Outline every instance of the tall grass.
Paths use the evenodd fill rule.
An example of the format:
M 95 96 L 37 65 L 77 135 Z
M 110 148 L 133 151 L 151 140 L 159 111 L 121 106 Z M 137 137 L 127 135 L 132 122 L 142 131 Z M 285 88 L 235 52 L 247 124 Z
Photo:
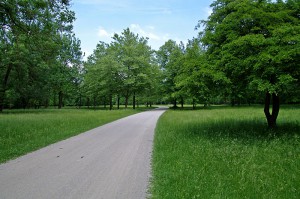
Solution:
M 153 156 L 153 176 L 151 188 L 152 198 L 181 198 L 266 198 L 300 198 L 300 108 L 286 107 L 282 108 L 278 120 L 278 129 L 272 130 L 268 129 L 261 107 L 236 108 L 222 107 L 192 111 L 169 111 L 160 118 L 156 131 Z
M 61 140 L 65 139 L 101 125 L 138 112 L 140 110 L 133 110 L 129 109 L 125 110 L 115 110 L 111 111 L 103 110 L 87 110 L 65 109 L 61 110 L 53 109 L 43 109 L 39 110 L 28 110 L 24 111 L 20 110 L 11 111 L 7 111 L 0 115 L 0 163 L 19 156 Z

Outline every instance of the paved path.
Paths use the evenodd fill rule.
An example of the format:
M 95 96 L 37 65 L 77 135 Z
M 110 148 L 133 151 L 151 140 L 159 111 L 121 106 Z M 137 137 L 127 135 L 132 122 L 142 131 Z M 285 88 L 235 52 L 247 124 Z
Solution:
M 164 112 L 164 108 L 156 110 L 139 113 L 116 121 L 63 141 L 57 143 L 4 164 L 0 165 L 0 199 L 55 199 L 59 198 L 86 199 L 96 198 L 111 199 L 117 198 L 124 199 L 141 199 L 146 197 L 147 186 L 150 174 L 150 161 L 152 146 L 154 129 L 159 116 Z

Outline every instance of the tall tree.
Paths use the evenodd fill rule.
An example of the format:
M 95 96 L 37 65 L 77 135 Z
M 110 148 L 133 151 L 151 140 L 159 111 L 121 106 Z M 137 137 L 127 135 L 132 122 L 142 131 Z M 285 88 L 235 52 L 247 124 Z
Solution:
M 179 90 L 176 86 L 175 80 L 176 76 L 180 73 L 180 69 L 182 66 L 183 57 L 184 53 L 183 51 L 175 41 L 171 40 L 169 40 L 162 46 L 160 48 L 157 52 L 157 56 L 158 62 L 160 67 L 163 72 L 163 78 L 162 82 L 163 86 L 163 90 L 167 99 L 171 101 L 173 103 L 173 107 L 176 108 L 178 100 L 181 96 L 179 92 L 178 93 Z
M 227 80 L 223 73 L 215 71 L 212 67 L 207 61 L 207 58 L 204 50 L 198 38 L 194 38 L 188 42 L 183 58 L 183 63 L 180 69 L 178 74 L 175 78 L 176 87 L 181 90 L 180 92 L 184 93 L 190 98 L 191 98 L 194 105 L 197 103 L 203 103 L 206 107 L 206 105 L 210 104 L 211 99 L 215 94 L 220 92 L 220 88 Z
M 10 1 L 0 1 L 0 22 L 1 26 L 0 33 L 1 37 L 0 41 L 1 55 L 0 69 L 1 73 L 0 94 L 0 112 L 3 109 L 6 96 L 6 92 L 18 94 L 17 98 L 21 100 L 24 107 L 30 100 L 47 101 L 45 97 L 49 88 L 48 79 L 51 68 L 55 66 L 57 62 L 57 57 L 61 54 L 61 49 L 64 43 L 64 37 L 71 34 L 72 30 L 72 23 L 75 18 L 73 12 L 69 10 L 69 0 L 41 1 L 10 0 Z
M 146 87 L 149 87 L 151 83 L 150 80 L 151 80 L 150 73 L 152 52 L 151 48 L 148 44 L 148 39 L 143 37 L 139 37 L 139 35 L 136 35 L 127 28 L 120 35 L 116 34 L 114 35 L 112 44 L 117 53 L 118 61 L 122 68 L 120 72 L 123 79 L 123 90 L 125 97 L 125 107 L 127 107 L 129 98 L 132 94 L 133 98 L 133 109 L 136 105 L 136 96 L 144 91 Z
M 205 45 L 209 56 L 218 70 L 224 72 L 231 81 L 230 85 L 233 93 L 237 93 L 244 96 L 248 95 L 247 90 L 261 91 L 265 93 L 265 106 L 264 110 L 269 127 L 275 127 L 277 118 L 279 111 L 279 96 L 287 92 L 289 88 L 299 86 L 299 67 L 296 66 L 299 63 L 300 45 L 299 1 L 290 0 L 286 2 L 280 1 L 276 3 L 264 0 L 259 1 L 251 0 L 217 0 L 212 4 L 213 12 L 207 21 L 203 21 L 199 24 L 204 26 L 204 30 L 202 34 L 202 41 Z M 272 112 L 271 114 L 269 108 L 272 100 Z

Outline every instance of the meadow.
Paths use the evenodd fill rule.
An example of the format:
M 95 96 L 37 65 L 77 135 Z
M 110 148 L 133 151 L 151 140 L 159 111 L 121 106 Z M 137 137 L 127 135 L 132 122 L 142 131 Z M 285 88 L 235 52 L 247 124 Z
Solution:
M 278 128 L 273 130 L 268 129 L 262 107 L 256 107 L 214 107 L 198 110 L 169 110 L 159 120 L 156 130 L 152 163 L 153 170 L 150 190 L 151 198 L 177 199 L 208 198 L 290 198 L 300 198 L 300 106 L 285 106 L 281 108 L 278 120 Z
M 114 111 L 102 110 L 76 109 L 64 109 L 60 110 L 56 109 L 21 110 L 7 110 L 0 114 L 0 164 L 8 160 L 12 159 L 56 142 L 62 140 L 110 122 L 144 110 L 143 108 L 134 110 L 130 109 L 112 110 Z

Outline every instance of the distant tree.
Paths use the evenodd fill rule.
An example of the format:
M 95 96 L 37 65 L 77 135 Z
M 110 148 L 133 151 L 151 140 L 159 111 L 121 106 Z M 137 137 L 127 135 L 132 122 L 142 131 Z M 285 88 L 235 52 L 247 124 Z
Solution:
M 123 87 L 121 89 L 125 97 L 125 107 L 127 107 L 129 97 L 133 95 L 133 107 L 135 110 L 136 104 L 136 97 L 138 94 L 142 94 L 145 90 L 151 86 L 151 60 L 153 52 L 148 44 L 148 39 L 132 33 L 128 27 L 120 35 L 116 34 L 114 35 L 112 45 L 115 50 L 117 54 L 117 60 L 122 69 L 119 72 L 122 79 Z
M 211 99 L 215 94 L 216 92 L 220 92 L 220 87 L 226 82 L 226 78 L 222 72 L 215 71 L 207 61 L 205 52 L 201 45 L 200 40 L 195 38 L 188 42 L 183 58 L 183 63 L 180 69 L 178 74 L 175 78 L 176 87 L 180 90 L 181 93 L 185 93 L 188 97 L 192 99 L 194 107 L 196 103 L 202 103 L 206 105 L 210 104 Z
M 162 46 L 161 46 L 157 52 L 157 57 L 159 66 L 162 71 L 163 76 L 162 80 L 163 92 L 167 99 L 173 103 L 173 107 L 176 108 L 178 100 L 183 96 L 179 93 L 180 89 L 177 88 L 176 85 L 175 79 L 177 75 L 179 75 L 183 62 L 183 57 L 184 53 L 183 51 L 175 41 L 171 40 L 169 40 Z

